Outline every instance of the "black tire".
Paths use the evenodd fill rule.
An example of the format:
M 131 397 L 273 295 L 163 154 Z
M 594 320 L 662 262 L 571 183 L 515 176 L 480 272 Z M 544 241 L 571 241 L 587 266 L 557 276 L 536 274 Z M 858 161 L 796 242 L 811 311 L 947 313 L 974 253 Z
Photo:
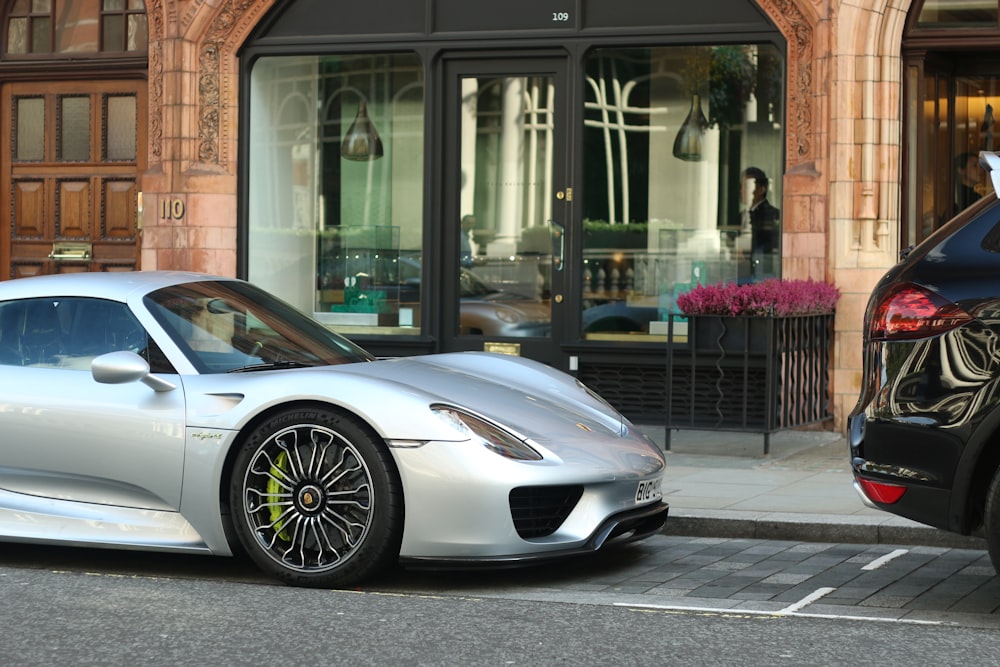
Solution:
M 325 588 L 347 587 L 373 575 L 398 560 L 403 518 L 401 485 L 395 465 L 384 443 L 373 438 L 350 417 L 326 409 L 295 409 L 276 415 L 259 426 L 244 442 L 236 458 L 230 485 L 230 498 L 236 534 L 244 550 L 263 571 L 292 585 Z
M 996 572 L 1000 575 L 1000 469 L 994 475 L 987 494 L 984 521 L 984 531 L 990 558 Z

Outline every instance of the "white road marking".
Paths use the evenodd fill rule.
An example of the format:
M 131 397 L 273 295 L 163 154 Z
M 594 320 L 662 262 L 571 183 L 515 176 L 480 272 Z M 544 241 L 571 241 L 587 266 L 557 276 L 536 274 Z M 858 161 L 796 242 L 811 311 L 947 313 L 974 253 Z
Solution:
M 779 615 L 787 615 L 796 613 L 801 609 L 815 601 L 836 590 L 836 588 L 828 587 L 818 589 L 801 600 L 776 613 Z
M 736 608 L 720 608 L 673 605 L 639 604 L 617 602 L 612 605 L 640 610 L 663 611 L 717 614 L 721 616 L 756 615 L 777 618 L 789 618 L 787 617 L 882 622 L 922 625 L 942 625 L 944 622 L 901 618 L 870 616 L 862 616 L 839 614 L 821 614 L 807 613 L 800 610 L 837 589 L 825 587 L 818 589 L 801 600 L 778 611 L 771 611 Z
M 897 549 L 885 555 L 860 568 L 867 571 L 876 570 L 892 560 L 908 553 L 909 549 Z

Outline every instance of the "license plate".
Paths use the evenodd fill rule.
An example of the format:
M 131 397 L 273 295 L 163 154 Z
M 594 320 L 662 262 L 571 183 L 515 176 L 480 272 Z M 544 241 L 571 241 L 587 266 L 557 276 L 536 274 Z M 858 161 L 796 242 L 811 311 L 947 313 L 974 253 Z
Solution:
M 662 496 L 661 486 L 662 478 L 642 481 L 638 483 L 637 489 L 635 495 L 635 499 L 636 503 L 644 503 L 660 499 Z

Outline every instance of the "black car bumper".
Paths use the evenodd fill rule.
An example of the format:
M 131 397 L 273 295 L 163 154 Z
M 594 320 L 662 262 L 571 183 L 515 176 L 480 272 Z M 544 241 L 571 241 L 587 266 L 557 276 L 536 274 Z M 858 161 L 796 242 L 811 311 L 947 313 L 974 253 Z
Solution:
M 953 474 L 957 459 L 953 460 L 946 454 L 955 447 L 949 434 L 919 425 L 902 424 L 897 422 L 868 421 L 863 413 L 852 415 L 848 421 L 848 435 L 855 485 L 869 505 L 902 517 L 941 529 L 955 531 L 957 527 L 950 514 Z

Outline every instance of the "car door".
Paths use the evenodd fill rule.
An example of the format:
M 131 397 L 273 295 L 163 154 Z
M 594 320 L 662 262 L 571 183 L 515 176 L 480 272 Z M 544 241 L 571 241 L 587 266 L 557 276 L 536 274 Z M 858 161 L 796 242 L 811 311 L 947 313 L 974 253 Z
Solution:
M 145 341 L 145 333 L 124 304 L 93 299 L 33 299 L 0 304 L 0 489 L 56 499 L 137 508 L 175 511 L 179 508 L 185 443 L 183 390 L 177 376 L 164 375 L 178 385 L 174 390 L 159 393 L 138 382 L 114 385 L 97 383 L 91 374 L 89 361 L 99 353 L 136 346 L 136 335 Z M 83 305 L 102 305 L 101 316 L 79 310 Z M 101 343 L 94 347 L 94 329 L 101 332 Z

